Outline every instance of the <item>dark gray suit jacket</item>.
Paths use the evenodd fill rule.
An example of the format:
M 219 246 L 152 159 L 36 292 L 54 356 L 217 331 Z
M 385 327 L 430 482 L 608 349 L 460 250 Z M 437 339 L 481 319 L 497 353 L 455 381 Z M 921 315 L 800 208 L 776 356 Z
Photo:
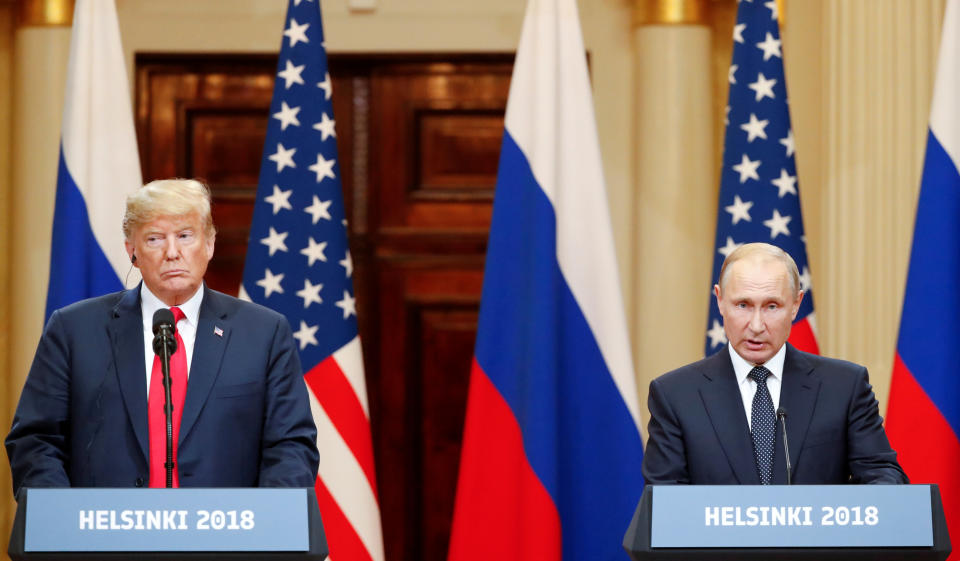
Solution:
M 787 344 L 779 405 L 788 412 L 786 424 L 795 484 L 908 483 L 908 478 L 898 464 L 882 426 L 877 404 L 864 366 L 802 352 Z M 716 354 L 658 377 L 650 384 L 648 441 L 643 460 L 643 475 L 647 484 L 759 484 L 749 427 L 727 347 Z M 778 422 L 773 471 L 773 484 L 786 484 L 786 471 L 781 427 Z

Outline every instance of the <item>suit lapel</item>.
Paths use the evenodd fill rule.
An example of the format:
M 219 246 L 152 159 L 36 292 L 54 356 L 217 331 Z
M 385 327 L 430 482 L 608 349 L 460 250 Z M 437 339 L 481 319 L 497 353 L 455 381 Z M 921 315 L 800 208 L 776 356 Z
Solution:
M 200 310 L 193 355 L 191 363 L 179 436 L 179 442 L 183 442 L 194 425 L 206 401 L 220 371 L 221 364 L 230 334 L 230 322 L 221 296 L 205 286 L 203 299 Z
M 704 372 L 707 382 L 701 387 L 700 392 L 708 415 L 728 461 L 737 479 L 740 484 L 760 484 L 754 459 L 753 448 L 742 400 L 728 349 L 724 349 L 712 356 Z
M 780 398 L 780 406 L 787 411 L 786 421 L 792 467 L 797 465 L 807 431 L 812 419 L 820 384 L 819 378 L 813 374 L 813 366 L 805 355 L 797 351 L 792 345 L 787 344 Z M 786 484 L 786 467 L 784 459 L 782 429 L 777 425 L 773 472 L 773 484 Z
M 146 461 L 149 457 L 147 397 L 142 315 L 140 303 L 140 285 L 125 293 L 113 310 L 113 318 L 109 326 L 112 348 L 121 394 L 137 440 Z

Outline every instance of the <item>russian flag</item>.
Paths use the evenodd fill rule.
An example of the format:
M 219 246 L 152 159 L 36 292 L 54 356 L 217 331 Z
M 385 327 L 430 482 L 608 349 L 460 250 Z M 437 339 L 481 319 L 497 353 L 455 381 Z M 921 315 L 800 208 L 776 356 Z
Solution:
M 937 483 L 942 495 L 948 527 L 952 537 L 960 536 L 960 382 L 960 365 L 960 301 L 960 171 L 960 63 L 960 7 L 957 0 L 949 0 L 946 7 L 925 158 L 899 335 L 894 363 L 886 429 L 901 464 L 913 483 Z
M 51 262 L 45 319 L 59 308 L 82 299 L 123 289 L 122 279 L 130 268 L 130 262 L 125 252 L 121 228 L 126 195 L 142 185 L 141 174 L 129 90 L 114 0 L 76 0 L 63 115 L 51 253 Z M 139 273 L 134 269 L 134 280 L 139 281 Z
M 620 544 L 642 491 L 639 410 L 582 39 L 575 0 L 529 0 L 512 78 L 493 209 L 474 362 L 471 375 L 449 561 L 628 559 Z

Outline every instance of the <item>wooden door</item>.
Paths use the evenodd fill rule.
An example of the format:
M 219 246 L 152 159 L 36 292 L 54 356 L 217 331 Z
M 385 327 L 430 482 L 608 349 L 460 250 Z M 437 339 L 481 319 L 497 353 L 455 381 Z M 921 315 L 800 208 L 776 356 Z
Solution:
M 469 372 L 475 336 L 485 250 L 513 55 L 449 55 L 331 56 L 330 67 L 341 170 L 355 265 L 355 290 L 365 362 L 387 560 L 445 560 L 453 506 Z M 206 279 L 213 288 L 235 294 L 240 282 L 277 58 L 259 55 L 150 55 L 137 56 L 137 125 L 145 181 L 167 177 L 199 177 L 211 186 L 219 239 Z

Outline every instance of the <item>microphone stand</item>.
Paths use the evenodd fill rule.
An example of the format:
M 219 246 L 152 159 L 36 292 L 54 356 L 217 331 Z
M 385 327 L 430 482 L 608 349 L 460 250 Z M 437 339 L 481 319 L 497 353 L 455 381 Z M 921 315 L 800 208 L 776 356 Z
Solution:
M 164 464 L 166 473 L 166 488 L 173 488 L 173 472 L 174 468 L 173 453 L 173 409 L 171 392 L 170 361 L 170 356 L 177 351 L 177 342 L 173 335 L 173 326 L 167 322 L 158 322 L 155 316 L 155 337 L 153 343 L 155 353 L 160 359 L 165 400 L 164 411 L 166 426 L 166 460 Z
M 782 428 L 785 457 L 786 469 L 787 485 L 792 485 L 792 468 L 789 451 L 786 426 L 785 424 L 787 415 L 786 410 L 782 407 L 777 410 L 777 416 Z
M 173 429 L 172 425 L 173 413 L 173 409 L 171 391 L 171 381 L 169 364 L 171 354 L 170 349 L 171 345 L 176 353 L 176 341 L 168 334 L 164 334 L 162 347 L 161 362 L 165 400 L 164 410 L 166 426 L 166 461 L 164 464 L 166 472 L 166 488 L 173 488 L 173 472 L 174 468 L 173 455 Z

